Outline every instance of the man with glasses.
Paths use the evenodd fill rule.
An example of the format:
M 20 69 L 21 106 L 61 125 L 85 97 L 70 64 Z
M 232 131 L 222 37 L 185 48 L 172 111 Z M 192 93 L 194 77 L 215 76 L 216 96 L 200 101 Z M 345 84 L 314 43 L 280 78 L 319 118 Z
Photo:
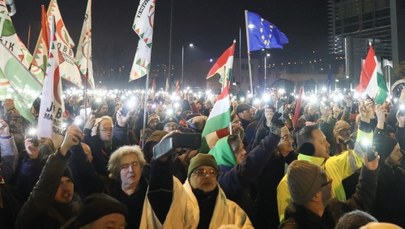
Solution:
M 123 116 L 120 109 L 117 113 L 116 118 L 117 122 L 116 122 L 115 126 L 113 120 L 110 116 L 103 116 L 97 119 L 93 114 L 89 119 L 86 124 L 84 128 L 85 137 L 84 138 L 84 142 L 90 146 L 92 152 L 93 158 L 92 163 L 96 169 L 97 173 L 104 176 L 108 176 L 107 165 L 110 156 L 113 151 L 124 145 L 128 143 L 127 136 L 127 122 L 129 115 Z
M 253 228 L 253 227 L 246 213 L 234 202 L 226 198 L 225 194 L 219 186 L 217 181 L 218 175 L 218 167 L 214 158 L 212 155 L 200 153 L 191 159 L 188 169 L 188 178 L 183 186 L 188 194 L 191 207 L 191 215 L 188 221 L 192 224 L 189 228 L 217 228 L 223 225 L 233 225 L 239 228 Z
M 332 197 L 332 179 L 328 177 L 324 169 L 319 166 L 303 160 L 297 160 L 291 163 L 287 171 L 288 183 L 288 187 L 291 194 L 291 202 L 285 213 L 285 220 L 281 223 L 279 228 L 334 228 L 339 218 L 345 213 L 357 209 L 368 211 L 373 204 L 377 186 L 378 167 L 379 155 L 373 161 L 369 161 L 365 156 L 365 166 L 363 166 L 355 194 L 350 199 L 345 202 L 341 202 Z

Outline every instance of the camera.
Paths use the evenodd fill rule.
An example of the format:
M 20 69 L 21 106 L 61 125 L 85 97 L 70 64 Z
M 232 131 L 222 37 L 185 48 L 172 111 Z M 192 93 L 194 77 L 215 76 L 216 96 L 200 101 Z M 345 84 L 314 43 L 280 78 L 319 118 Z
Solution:
M 200 147 L 201 143 L 201 134 L 199 133 L 175 133 L 172 135 L 164 139 L 156 145 L 154 146 L 153 151 L 153 158 L 156 159 L 168 154 L 169 153 L 174 149 L 177 148 L 185 148 L 196 149 Z

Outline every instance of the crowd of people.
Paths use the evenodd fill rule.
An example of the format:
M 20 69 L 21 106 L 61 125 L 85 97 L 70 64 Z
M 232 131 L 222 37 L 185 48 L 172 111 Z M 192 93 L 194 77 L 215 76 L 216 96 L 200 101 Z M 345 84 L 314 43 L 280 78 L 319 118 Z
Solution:
M 275 95 L 266 103 L 232 100 L 230 108 L 231 121 L 228 136 L 219 139 L 211 149 L 204 144 L 195 148 L 172 148 L 168 154 L 158 157 L 154 154 L 154 146 L 177 134 L 202 133 L 215 101 L 187 93 L 178 100 L 162 95 L 151 96 L 144 105 L 140 96 L 134 101 L 119 96 L 99 98 L 89 97 L 85 101 L 74 94 L 65 97 L 65 117 L 67 125 L 63 141 L 59 146 L 51 139 L 39 138 L 28 130 L 33 127 L 17 111 L 11 98 L 3 102 L 3 116 L 0 122 L 0 223 L 2 228 L 197 228 L 373 228 L 379 225 L 383 228 L 405 228 L 405 172 L 404 167 L 405 137 L 405 89 L 394 103 L 375 104 L 371 98 L 355 99 L 346 95 L 343 100 L 315 103 L 307 99 L 298 105 L 294 97 L 282 99 Z M 296 106 L 302 106 L 298 117 L 294 118 Z M 38 103 L 33 105 L 32 114 L 38 114 Z M 132 105 L 127 107 L 128 100 Z

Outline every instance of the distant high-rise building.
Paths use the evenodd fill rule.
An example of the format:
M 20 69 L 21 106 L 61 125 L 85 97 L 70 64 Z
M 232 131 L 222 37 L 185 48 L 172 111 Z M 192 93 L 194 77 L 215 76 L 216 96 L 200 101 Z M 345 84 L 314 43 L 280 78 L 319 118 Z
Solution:
M 344 55 L 346 60 L 346 75 L 354 80 L 352 81 L 357 83 L 361 69 L 361 59 L 366 57 L 368 43 L 371 42 L 375 49 L 377 56 L 387 59 L 392 60 L 394 67 L 401 61 L 405 61 L 405 0 L 328 0 L 329 34 L 329 43 L 330 53 Z

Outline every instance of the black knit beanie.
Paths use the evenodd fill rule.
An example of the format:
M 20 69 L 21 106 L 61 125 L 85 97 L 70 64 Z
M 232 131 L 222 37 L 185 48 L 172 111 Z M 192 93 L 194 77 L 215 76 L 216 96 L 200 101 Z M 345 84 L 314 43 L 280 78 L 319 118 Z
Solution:
M 75 223 L 76 228 L 79 228 L 91 223 L 100 218 L 106 215 L 115 213 L 122 214 L 127 220 L 127 207 L 119 201 L 108 195 L 100 193 L 94 193 L 86 198 L 84 201 Z

